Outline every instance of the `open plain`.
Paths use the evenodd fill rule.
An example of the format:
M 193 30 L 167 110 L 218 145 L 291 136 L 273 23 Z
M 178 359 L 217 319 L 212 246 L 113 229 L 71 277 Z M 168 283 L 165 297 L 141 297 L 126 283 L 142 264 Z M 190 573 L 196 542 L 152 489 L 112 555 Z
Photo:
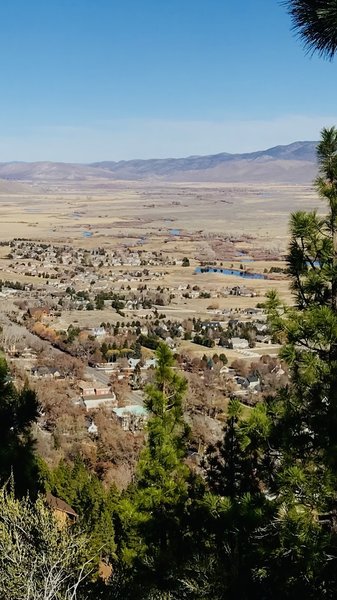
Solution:
M 37 237 L 41 239 L 66 239 L 83 243 L 83 232 L 90 228 L 96 241 L 103 239 L 109 244 L 125 238 L 129 240 L 146 237 L 147 242 L 156 237 L 163 238 L 173 229 L 178 229 L 183 237 L 192 236 L 201 240 L 214 234 L 227 236 L 232 235 L 240 236 L 247 235 L 259 238 L 266 245 L 284 250 L 286 244 L 289 213 L 295 210 L 319 208 L 320 202 L 311 186 L 286 184 L 246 184 L 190 183 L 108 182 L 104 184 L 100 181 L 79 184 L 67 182 L 62 185 L 58 183 L 21 186 L 12 182 L 0 182 L 0 211 L 1 220 L 0 239 L 5 240 L 11 235 L 18 237 Z
M 37 181 L 0 181 L 0 331 L 1 343 L 17 385 L 22 386 L 28 381 L 37 392 L 43 409 L 36 432 L 37 447 L 52 468 L 61 458 L 78 452 L 100 469 L 99 448 L 106 447 L 108 454 L 104 481 L 124 488 L 131 481 L 140 447 L 147 415 L 144 397 L 147 383 L 152 380 L 156 349 L 163 340 L 172 351 L 189 384 L 184 414 L 192 430 L 191 451 L 200 458 L 207 444 L 218 440 L 231 398 L 239 399 L 244 416 L 276 386 L 287 384 L 287 368 L 279 356 L 280 345 L 269 326 L 264 304 L 267 291 L 277 289 L 284 302 L 292 303 L 286 260 L 289 215 L 292 211 L 320 209 L 320 202 L 311 186 L 287 183 L 271 184 L 182 182 L 108 180 L 103 178 L 55 180 L 41 178 Z
M 70 285 L 78 274 L 76 268 L 68 270 L 48 273 L 53 266 L 46 256 L 41 273 L 27 266 L 30 261 L 13 260 L 6 243 L 14 239 L 29 240 L 44 244 L 62 245 L 95 254 L 97 248 L 116 253 L 120 258 L 113 264 L 86 264 L 88 271 L 99 275 L 101 288 L 105 290 L 112 287 L 119 294 L 127 285 L 135 291 L 141 283 L 154 293 L 157 289 L 166 290 L 169 303 L 161 297 L 160 308 L 168 319 L 184 322 L 188 319 L 223 319 L 223 314 L 251 308 L 262 302 L 268 289 L 277 288 L 284 299 L 291 302 L 287 277 L 282 273 L 287 245 L 289 216 L 292 211 L 320 208 L 320 202 L 311 186 L 287 184 L 245 184 L 136 182 L 95 180 L 80 182 L 79 181 L 20 183 L 9 181 L 0 183 L 0 240 L 2 244 L 0 256 L 0 276 L 3 280 L 18 281 L 43 286 L 47 295 L 54 287 L 58 292 Z M 90 327 L 97 326 L 103 321 L 117 322 L 121 316 L 110 308 L 108 315 L 96 310 L 81 312 L 81 318 L 74 320 Z M 239 271 L 234 275 L 211 272 L 197 273 L 196 268 L 208 264 Z M 127 317 L 144 320 L 149 311 L 129 305 L 124 311 Z M 74 319 L 74 313 L 64 311 L 61 318 L 55 319 L 58 326 L 69 327 Z M 130 254 L 146 257 L 141 261 L 125 259 Z M 246 290 L 231 291 L 244 280 Z M 249 273 L 263 275 L 263 279 L 250 278 Z M 189 261 L 188 267 L 181 264 L 184 257 Z M 193 354 L 193 343 L 188 347 Z

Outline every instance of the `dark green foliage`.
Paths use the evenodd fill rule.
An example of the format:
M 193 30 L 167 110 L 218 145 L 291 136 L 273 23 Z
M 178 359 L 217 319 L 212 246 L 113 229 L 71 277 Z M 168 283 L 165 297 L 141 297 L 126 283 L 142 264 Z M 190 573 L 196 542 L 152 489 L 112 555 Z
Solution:
M 18 494 L 24 494 L 28 489 L 35 493 L 38 487 L 38 468 L 34 453 L 34 444 L 31 429 L 38 416 L 39 404 L 35 393 L 26 387 L 19 392 L 12 383 L 11 376 L 5 360 L 1 358 L 0 363 L 0 437 L 1 441 L 0 450 L 0 483 L 4 484 L 13 473 L 15 488 Z
M 287 7 L 289 13 L 292 17 L 293 29 L 302 41 L 305 48 L 309 53 L 313 53 L 317 52 L 320 56 L 332 59 L 336 52 L 337 48 L 337 4 L 335 0 L 286 0 L 282 3 Z
M 283 306 L 274 292 L 270 293 L 267 303 L 275 335 L 283 342 L 282 356 L 289 364 L 293 377 L 292 401 L 284 406 L 284 416 L 293 434 L 292 444 L 299 447 L 301 453 L 306 446 L 310 455 L 314 451 L 326 457 L 332 465 L 336 464 L 335 451 L 337 444 L 337 388 L 335 384 L 337 380 L 337 245 L 336 240 L 337 220 L 337 133 L 335 129 L 322 131 L 322 139 L 318 147 L 318 156 L 320 167 L 320 176 L 315 183 L 320 195 L 328 201 L 330 211 L 326 217 L 318 217 L 316 213 L 294 213 L 291 218 L 291 240 L 288 261 L 293 290 L 296 298 L 297 306 L 293 308 Z
M 138 338 L 137 341 L 139 345 L 153 350 L 156 350 L 158 346 L 160 340 L 157 336 L 149 335 L 149 336 L 141 334 Z
M 91 553 L 111 558 L 115 552 L 115 547 L 113 517 L 117 502 L 117 494 L 114 489 L 106 490 L 100 480 L 87 469 L 81 460 L 77 459 L 72 466 L 62 461 L 55 470 L 49 473 L 46 486 L 53 494 L 69 503 L 80 516 L 79 524 L 81 529 L 86 531 L 90 541 Z
M 156 336 L 140 336 L 129 352 L 140 357 L 142 344 L 149 343 L 156 347 L 157 364 L 151 384 L 147 386 L 145 404 L 150 414 L 146 432 L 146 440 L 132 484 L 120 496 L 106 490 L 79 460 L 71 468 L 62 462 L 52 475 L 45 474 L 50 490 L 70 503 L 80 515 L 80 526 L 88 530 L 92 549 L 113 561 L 113 574 L 108 586 L 90 582 L 84 596 L 109 600 L 290 600 L 301 598 L 312 600 L 333 600 L 337 595 L 337 207 L 337 129 L 323 131 L 318 149 L 319 175 L 316 181 L 317 190 L 328 205 L 327 216 L 300 211 L 291 216 L 288 268 L 295 304 L 287 307 L 274 291 L 269 293 L 266 304 L 272 335 L 282 343 L 281 357 L 289 366 L 290 378 L 285 388 L 277 389 L 243 416 L 239 401 L 230 401 L 222 440 L 208 448 L 202 461 L 195 465 L 189 455 L 189 429 L 184 419 L 184 397 L 187 385 L 183 376 L 176 370 L 172 353 Z M 14 447 L 28 436 L 33 418 L 29 409 L 33 400 L 27 389 L 19 395 L 7 380 L 6 370 L 0 371 L 1 413 L 0 427 Z M 233 322 L 222 336 L 224 342 L 238 331 L 249 337 L 254 334 L 246 325 Z M 220 360 L 226 363 L 226 356 L 203 357 L 204 369 L 210 369 Z M 194 319 L 196 335 L 203 339 L 203 323 Z M 105 343 L 101 350 L 106 356 L 110 349 Z
M 98 294 L 95 298 L 95 306 L 97 310 L 101 310 L 104 309 L 104 295 L 102 294 Z
M 324 218 L 314 213 L 297 212 L 291 216 L 291 239 L 288 262 L 296 306 L 290 308 L 282 304 L 275 291 L 269 294 L 267 305 L 274 333 L 284 344 L 280 355 L 289 364 L 292 382 L 290 387 L 277 397 L 274 403 L 274 424 L 271 441 L 278 456 L 274 470 L 274 488 L 282 505 L 282 519 L 277 523 L 275 545 L 270 554 L 274 558 L 266 578 L 282 579 L 282 571 L 288 574 L 283 580 L 288 590 L 288 596 L 301 594 L 314 598 L 333 597 L 336 592 L 334 571 L 336 567 L 335 548 L 336 544 L 335 513 L 337 506 L 337 385 L 337 170 L 337 130 L 324 130 L 318 148 L 319 176 L 315 183 L 320 196 L 328 202 L 329 212 Z M 303 575 L 301 581 L 294 571 Z
M 171 579 L 183 560 L 186 549 L 184 538 L 184 526 L 191 479 L 189 470 L 183 461 L 186 451 L 188 429 L 183 419 L 183 399 L 187 385 L 186 380 L 173 369 L 173 355 L 166 345 L 161 343 L 158 347 L 156 354 L 158 363 L 155 373 L 155 382 L 147 387 L 146 407 L 153 413 L 148 423 L 147 436 L 147 443 L 141 455 L 137 471 L 135 484 L 120 505 L 119 513 L 120 531 L 120 556 L 125 564 L 133 567 L 133 585 L 141 584 L 144 592 L 148 584 L 167 592 L 172 584 Z
M 257 466 L 255 457 L 248 452 L 249 444 L 244 429 L 240 424 L 241 405 L 238 400 L 232 400 L 229 405 L 227 422 L 225 428 L 224 437 L 223 441 L 218 442 L 215 446 L 210 446 L 207 451 L 204 463 L 208 482 L 210 490 L 218 495 L 227 497 L 233 500 L 247 493 L 255 492 L 258 488 L 258 482 L 255 476 Z
M 205 346 L 210 348 L 215 346 L 215 344 L 214 340 L 211 339 L 204 336 L 203 336 L 196 334 L 193 339 L 193 342 L 199 345 Z

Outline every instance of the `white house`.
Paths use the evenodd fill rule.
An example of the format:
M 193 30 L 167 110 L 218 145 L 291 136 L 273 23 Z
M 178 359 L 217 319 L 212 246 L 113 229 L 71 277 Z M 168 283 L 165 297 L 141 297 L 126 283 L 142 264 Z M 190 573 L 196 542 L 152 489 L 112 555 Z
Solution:
M 249 347 L 249 345 L 248 340 L 244 339 L 245 338 L 234 337 L 230 339 L 229 338 L 229 343 L 232 347 L 234 349 L 245 349 Z

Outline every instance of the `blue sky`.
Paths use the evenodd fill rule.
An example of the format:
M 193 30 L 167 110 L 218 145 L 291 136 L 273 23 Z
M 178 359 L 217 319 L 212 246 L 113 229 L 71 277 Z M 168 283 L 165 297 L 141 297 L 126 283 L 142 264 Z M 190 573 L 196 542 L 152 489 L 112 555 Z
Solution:
M 236 3 L 225 0 L 122 0 L 8 0 L 0 6 L 0 73 L 1 79 L 0 108 L 0 160 L 57 160 L 82 162 L 229 152 L 249 151 L 301 139 L 316 139 L 323 126 L 337 123 L 337 64 L 306 56 L 290 30 L 290 19 L 276 0 L 242 0 Z

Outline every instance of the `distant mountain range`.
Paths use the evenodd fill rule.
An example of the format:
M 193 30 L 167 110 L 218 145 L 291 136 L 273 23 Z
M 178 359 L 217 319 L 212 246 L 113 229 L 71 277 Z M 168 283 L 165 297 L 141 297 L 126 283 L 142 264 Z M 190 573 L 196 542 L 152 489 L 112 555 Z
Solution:
M 274 183 L 310 183 L 315 176 L 317 168 L 316 163 L 316 141 L 302 141 L 250 153 L 236 154 L 223 153 L 204 156 L 191 156 L 184 158 L 176 158 L 120 161 L 118 162 L 106 161 L 89 164 L 81 164 L 50 162 L 16 162 L 0 163 L 0 179 L 24 182 L 43 182 L 92 181 L 96 179 L 113 181 L 118 180 L 133 181 L 137 180 L 183 182 L 229 182 L 252 183 L 257 182 Z

